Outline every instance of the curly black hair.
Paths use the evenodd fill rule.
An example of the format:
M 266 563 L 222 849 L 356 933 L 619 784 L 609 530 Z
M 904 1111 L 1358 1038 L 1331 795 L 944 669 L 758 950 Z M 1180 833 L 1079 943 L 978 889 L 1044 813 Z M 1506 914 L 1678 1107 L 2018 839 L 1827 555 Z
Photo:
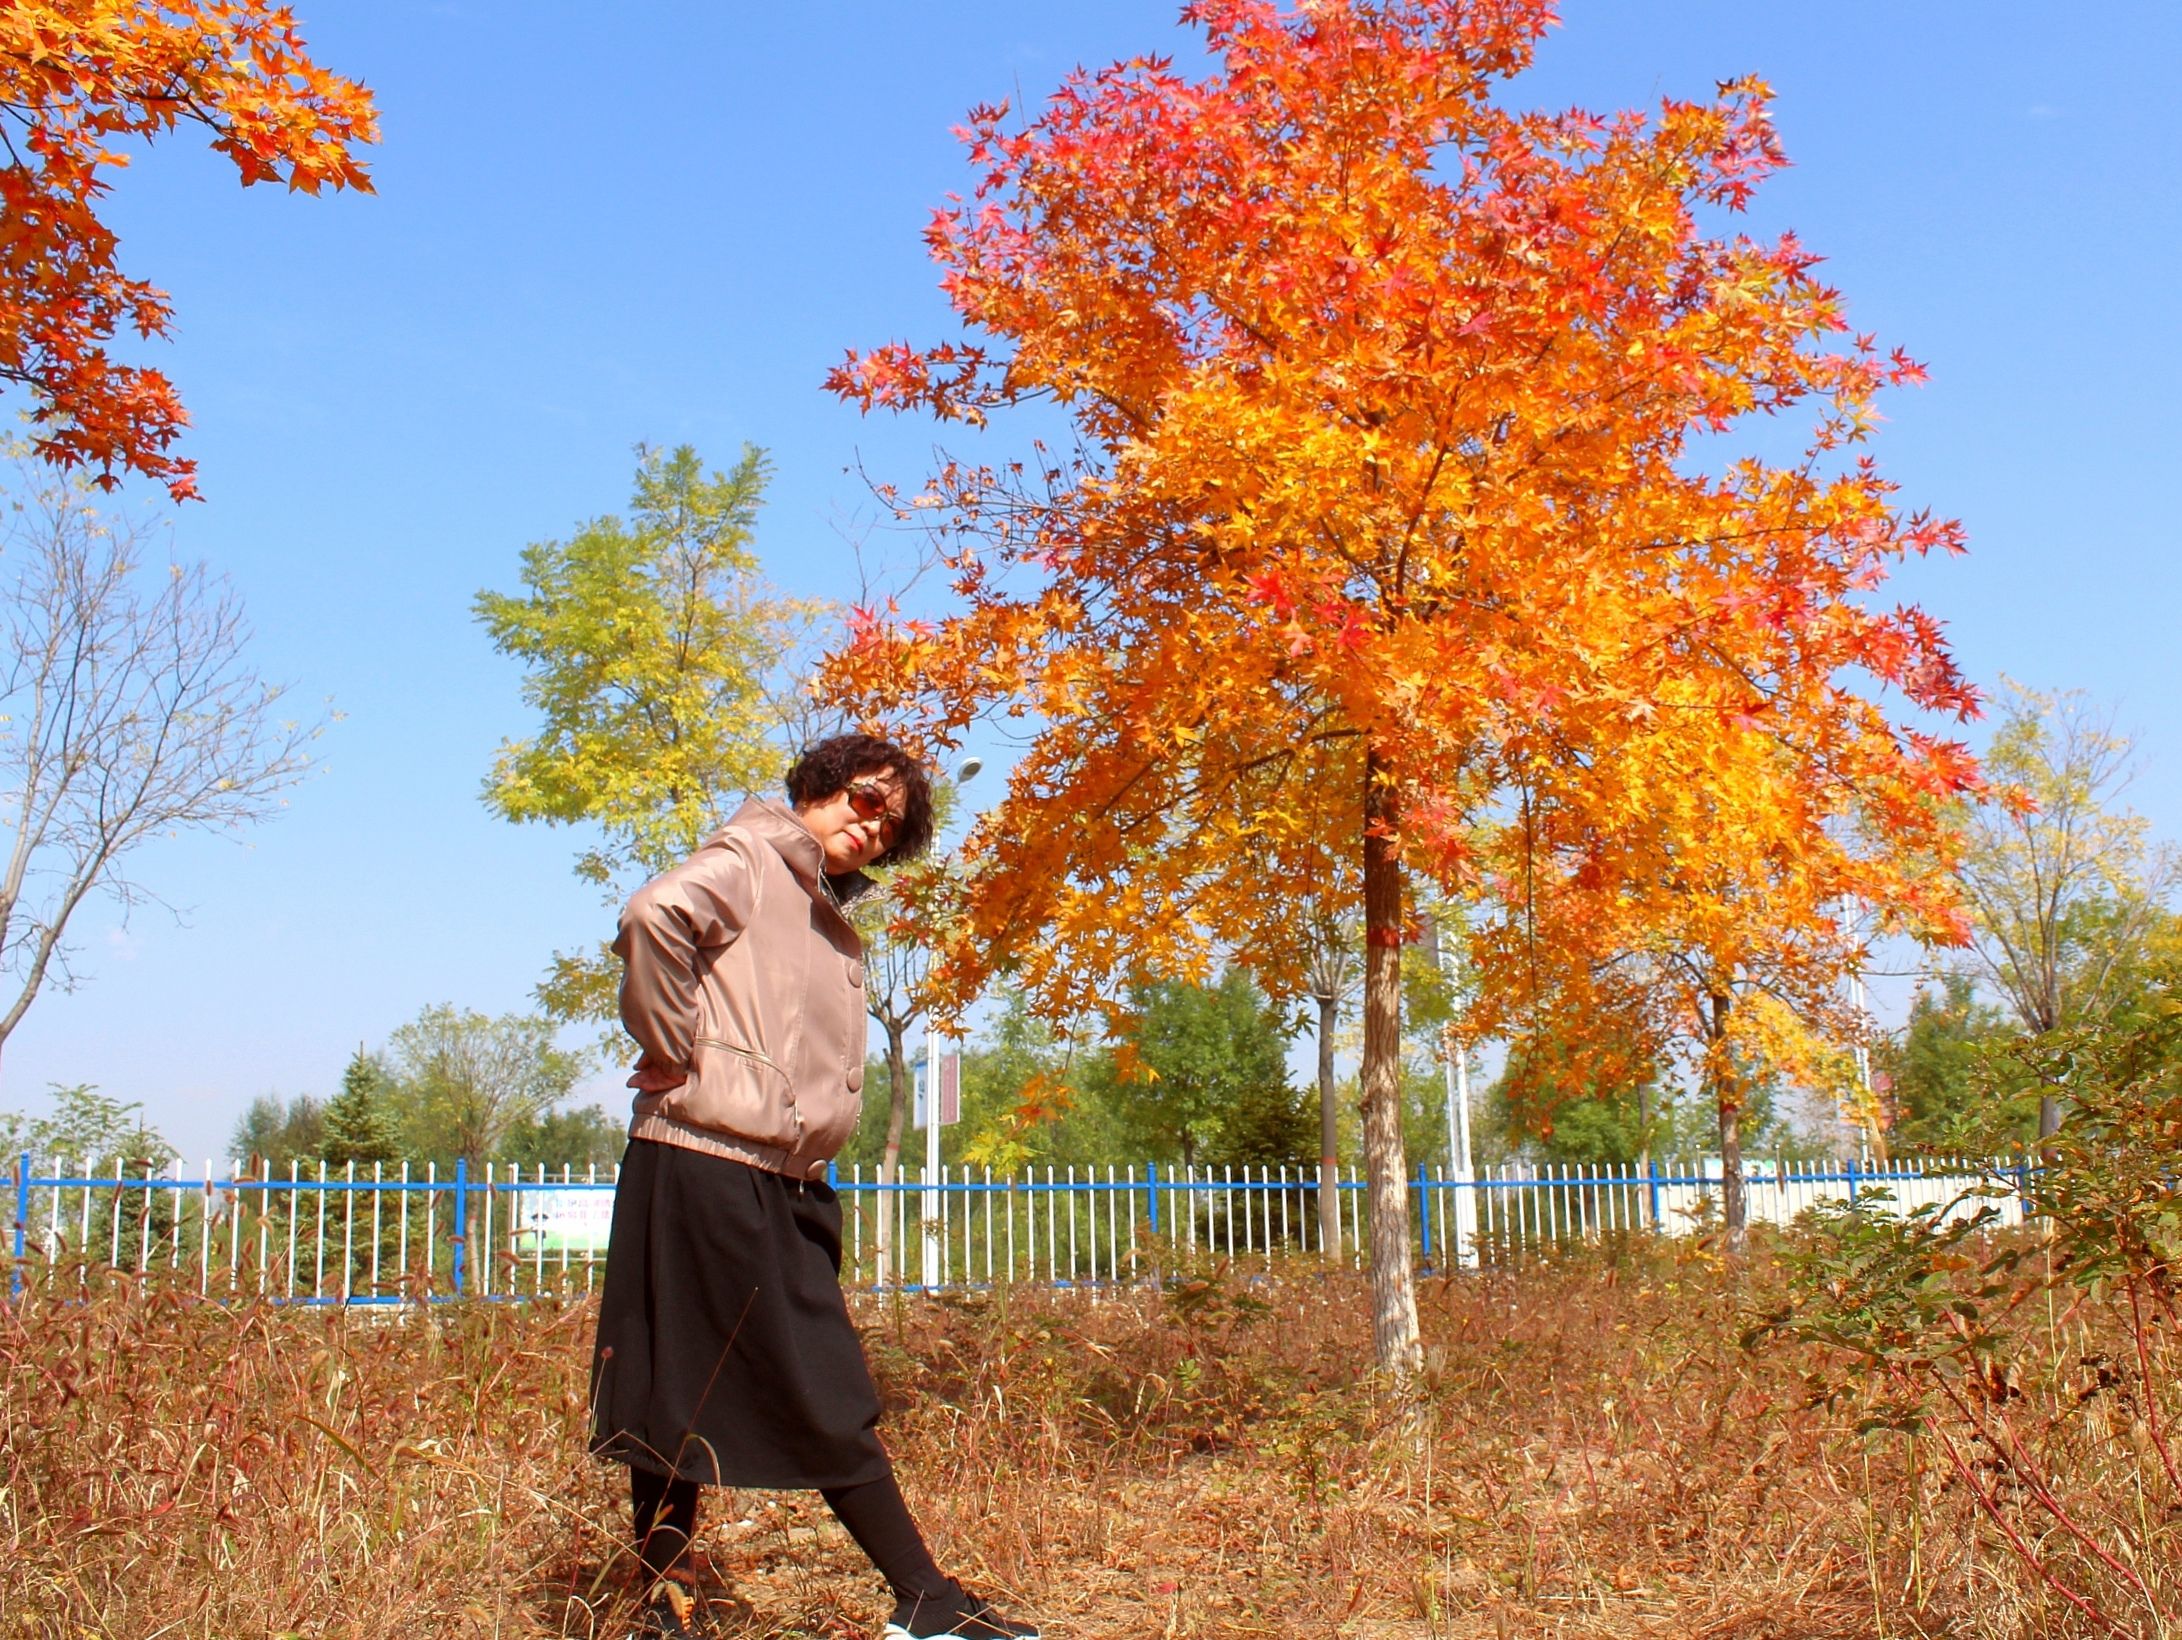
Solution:
M 792 806 L 821 805 L 843 792 L 854 779 L 891 769 L 898 777 L 906 806 L 892 847 L 872 862 L 877 867 L 918 859 L 928 851 L 934 838 L 935 822 L 930 781 L 926 769 L 907 751 L 885 738 L 859 733 L 835 735 L 806 747 L 786 775 L 786 791 Z

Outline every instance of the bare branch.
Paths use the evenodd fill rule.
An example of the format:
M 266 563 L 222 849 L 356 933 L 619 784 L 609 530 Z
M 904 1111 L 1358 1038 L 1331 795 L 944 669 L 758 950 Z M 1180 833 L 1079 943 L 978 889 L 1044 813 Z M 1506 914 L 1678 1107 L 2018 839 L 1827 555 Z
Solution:
M 127 872 L 131 852 L 152 838 L 187 830 L 235 831 L 271 818 L 314 763 L 310 748 L 322 725 L 285 717 L 286 688 L 266 682 L 244 659 L 250 635 L 239 598 L 201 566 L 147 567 L 148 524 L 95 510 L 83 488 L 53 476 L 12 446 L 16 475 L 0 525 L 0 561 L 10 569 L 0 631 L 0 824 L 7 828 L 5 875 L 0 877 L 0 969 L 17 988 L 0 1015 L 3 1043 L 47 983 L 72 987 L 65 930 L 84 900 L 100 892 L 126 908 L 155 898 Z

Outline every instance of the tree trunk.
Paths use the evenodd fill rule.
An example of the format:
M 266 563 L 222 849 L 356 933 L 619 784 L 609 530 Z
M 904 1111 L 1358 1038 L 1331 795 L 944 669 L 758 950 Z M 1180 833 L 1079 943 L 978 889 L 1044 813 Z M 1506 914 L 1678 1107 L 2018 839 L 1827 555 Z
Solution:
M 895 1192 L 884 1187 L 897 1183 L 902 1140 L 913 1088 L 905 1047 L 907 1021 L 881 1020 L 886 1035 L 890 1101 L 886 1138 L 878 1173 L 878 1222 L 876 1238 L 879 1282 L 883 1284 L 892 1276 L 892 1263 Z
M 2030 1025 L 2033 1040 L 2040 1040 L 2059 1027 L 2063 1015 L 2059 976 L 2050 963 L 2044 967 L 2045 976 Z M 2056 1147 L 2051 1143 L 2063 1122 L 2062 1098 L 2057 1090 L 2042 1093 L 2039 1101 L 2037 1135 L 2042 1163 L 2050 1168 L 2057 1159 Z
M 1747 1206 L 1740 1127 L 1742 1100 L 1740 1080 L 1729 1061 L 1725 1041 L 1732 998 L 1728 993 L 1715 991 L 1710 996 L 1708 1072 L 1717 1109 L 1722 1163 L 1722 1212 L 1725 1249 L 1731 1254 L 1741 1252 L 1747 1227 Z
M 1319 1165 L 1319 1216 L 1322 1254 L 1330 1258 L 1339 1258 L 1342 1240 L 1337 1163 L 1338 1133 L 1333 1034 L 1338 998 L 1322 994 L 1315 998 L 1318 1008 L 1317 1050 L 1321 1151 Z
M 1369 1273 L 1376 1363 L 1406 1393 L 1423 1362 L 1411 1256 L 1409 1208 L 1401 1116 L 1401 957 L 1403 880 L 1399 852 L 1399 803 L 1375 752 L 1367 757 L 1363 881 L 1366 934 L 1362 1071 L 1363 1147 L 1369 1198 Z
M 1722 1191 L 1724 1246 L 1729 1253 L 1741 1252 L 1747 1226 L 1747 1207 L 1740 1128 L 1740 1106 L 1730 1093 L 1722 1097 L 1719 1107 L 1719 1131 L 1722 1155 Z

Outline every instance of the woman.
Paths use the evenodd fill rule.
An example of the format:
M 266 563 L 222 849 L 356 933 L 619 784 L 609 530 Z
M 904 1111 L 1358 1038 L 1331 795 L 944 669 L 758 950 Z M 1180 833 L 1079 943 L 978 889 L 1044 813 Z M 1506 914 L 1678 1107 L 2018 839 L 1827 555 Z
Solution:
M 938 1570 L 909 1514 L 875 1429 L 880 1404 L 839 1287 L 842 1211 L 825 1171 L 857 1123 L 866 1037 L 861 944 L 842 907 L 871 884 L 862 868 L 913 858 L 928 850 L 934 826 L 928 778 L 914 758 L 884 739 L 846 734 L 810 746 L 787 775 L 788 804 L 753 798 L 691 858 L 640 889 L 624 910 L 614 948 L 625 964 L 620 1016 L 642 1051 L 632 1078 L 636 1109 L 616 1198 L 592 1376 L 593 1451 L 629 1465 L 635 1540 L 650 1582 L 649 1633 L 687 1634 L 688 1597 L 668 1578 L 692 1540 L 701 1485 L 817 1489 L 885 1577 L 898 1601 L 884 1634 L 894 1640 L 951 1635 L 1036 1640 L 1037 1629 L 1007 1620 Z

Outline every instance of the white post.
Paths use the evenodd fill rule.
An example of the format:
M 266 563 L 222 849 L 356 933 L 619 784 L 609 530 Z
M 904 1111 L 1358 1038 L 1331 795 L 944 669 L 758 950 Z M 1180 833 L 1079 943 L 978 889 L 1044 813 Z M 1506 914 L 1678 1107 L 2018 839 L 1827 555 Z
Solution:
M 940 1212 L 939 1186 L 941 1154 L 939 1039 L 936 1026 L 928 1016 L 924 1084 L 925 1152 L 924 1187 L 921 1200 L 923 1243 L 923 1282 L 927 1289 L 938 1287 L 941 1279 Z
M 1473 1267 L 1477 1260 L 1475 1244 L 1477 1221 L 1466 1044 L 1456 1040 L 1447 1061 L 1446 1074 L 1451 1177 L 1455 1180 L 1456 1205 L 1455 1254 L 1458 1267 Z
M 921 1197 L 924 1285 L 929 1289 L 940 1285 L 944 1247 L 939 1183 L 942 1152 L 940 1130 L 941 1073 L 938 1030 L 928 1010 L 925 1061 L 925 1175 Z M 969 755 L 959 762 L 950 781 L 958 789 L 981 772 L 982 758 Z M 967 1196 L 964 1209 L 969 1212 Z M 945 857 L 952 860 L 953 850 Z
M 214 1233 L 217 1198 L 212 1161 L 207 1157 L 204 1166 L 204 1189 L 201 1211 L 200 1282 L 200 1296 L 209 1296 L 209 1249 Z
M 1868 1042 L 1864 1032 L 1870 1018 L 1867 992 L 1859 971 L 1852 971 L 1850 977 L 1851 1000 L 1858 1017 L 1858 1036 L 1853 1048 L 1853 1059 L 1863 1100 L 1863 1111 L 1876 1125 L 1878 1113 Z M 1869 1149 L 1870 1133 L 1859 1131 L 1858 1138 L 1860 1147 Z
M 1466 1045 L 1458 1045 L 1456 1060 L 1459 1082 L 1458 1105 L 1460 1140 L 1458 1214 L 1457 1234 L 1459 1267 L 1474 1267 L 1478 1261 L 1477 1245 L 1478 1213 L 1472 1133 L 1471 1106 Z

